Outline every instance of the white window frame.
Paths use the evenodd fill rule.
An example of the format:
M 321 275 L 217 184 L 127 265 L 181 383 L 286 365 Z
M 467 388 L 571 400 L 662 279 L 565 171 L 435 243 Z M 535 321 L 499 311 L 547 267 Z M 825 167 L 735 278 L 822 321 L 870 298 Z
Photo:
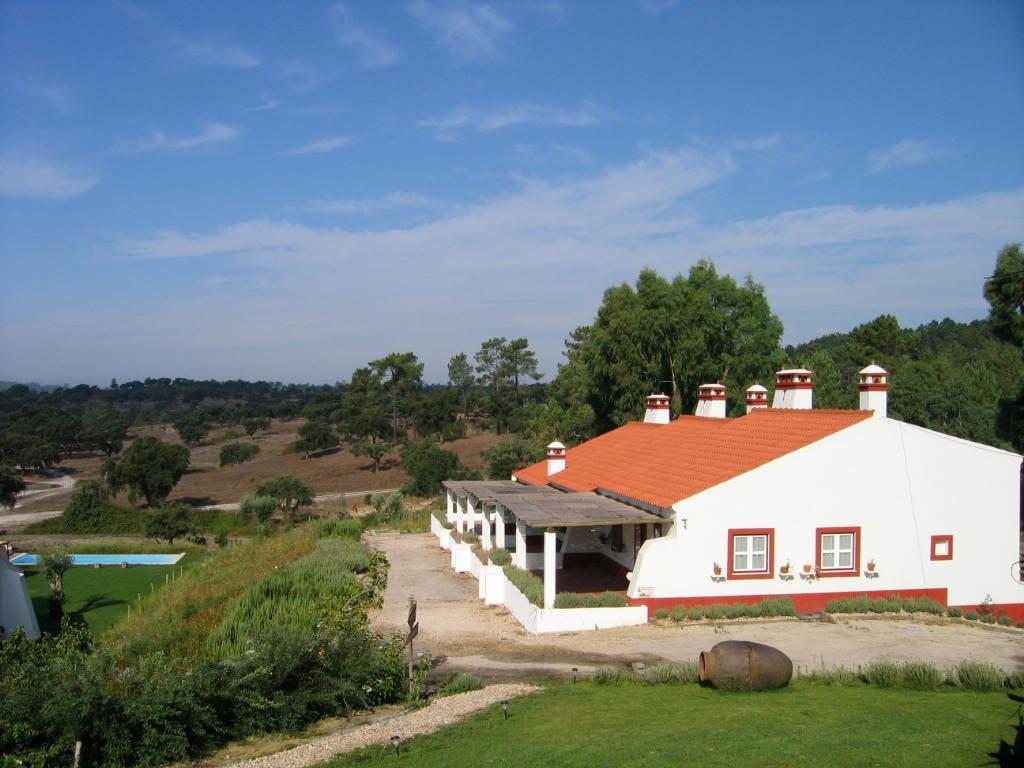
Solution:
M 770 534 L 733 534 L 732 548 L 733 554 L 732 571 L 736 574 L 761 574 L 768 573 L 769 566 Z M 764 566 L 760 568 L 753 567 L 753 558 L 760 554 L 764 559 Z M 739 556 L 746 558 L 747 567 L 743 568 L 737 567 L 737 560 Z M 763 539 L 763 549 L 754 549 L 754 539 Z M 738 543 L 741 539 L 746 541 L 746 548 L 741 553 Z
M 856 531 L 825 533 L 820 534 L 820 561 L 817 566 L 824 571 L 851 571 L 855 568 L 857 548 L 858 544 Z M 840 539 L 843 535 L 851 537 L 851 547 L 845 548 L 840 546 Z M 833 555 L 833 566 L 824 566 L 825 554 Z M 844 553 L 849 555 L 849 564 L 841 565 L 841 557 Z M 826 547 L 824 540 L 829 537 L 834 540 L 832 547 Z

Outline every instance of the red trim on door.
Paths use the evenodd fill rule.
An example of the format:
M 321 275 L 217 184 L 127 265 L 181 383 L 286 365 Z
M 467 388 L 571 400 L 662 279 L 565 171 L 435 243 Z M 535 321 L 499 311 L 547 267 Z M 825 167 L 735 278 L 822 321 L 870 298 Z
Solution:
M 774 560 L 774 528 L 761 528 L 757 529 L 728 529 L 728 546 L 727 579 L 732 580 L 767 579 L 773 578 Z M 751 535 L 767 535 L 767 570 L 763 572 L 734 571 L 734 536 L 748 536 Z
M 953 559 L 953 535 L 931 535 L 930 558 L 933 561 L 945 561 Z M 947 554 L 943 555 L 937 554 L 937 545 L 944 542 L 947 543 Z
M 816 528 L 815 540 L 815 566 L 816 574 L 819 578 L 826 577 L 851 577 L 860 575 L 861 531 L 860 526 L 843 526 L 839 527 L 832 527 Z M 822 569 L 821 564 L 821 536 L 829 534 L 845 534 L 854 534 L 852 562 L 854 566 L 850 569 Z

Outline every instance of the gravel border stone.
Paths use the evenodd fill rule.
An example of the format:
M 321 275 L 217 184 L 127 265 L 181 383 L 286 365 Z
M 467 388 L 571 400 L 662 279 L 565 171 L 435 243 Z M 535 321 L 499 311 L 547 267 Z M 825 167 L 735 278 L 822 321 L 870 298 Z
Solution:
M 457 722 L 500 701 L 528 694 L 541 689 L 536 686 L 524 684 L 499 684 L 457 695 L 436 699 L 423 708 L 362 726 L 353 730 L 325 737 L 279 753 L 234 763 L 226 768 L 305 768 L 316 765 L 340 754 L 374 744 L 388 745 L 392 736 L 397 736 L 404 741 L 420 735 L 432 733 L 440 728 Z

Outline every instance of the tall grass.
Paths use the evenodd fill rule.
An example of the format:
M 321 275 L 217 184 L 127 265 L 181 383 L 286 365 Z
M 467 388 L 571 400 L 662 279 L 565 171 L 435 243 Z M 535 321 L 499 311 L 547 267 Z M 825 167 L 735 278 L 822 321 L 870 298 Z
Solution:
M 450 678 L 438 689 L 437 696 L 444 697 L 481 689 L 485 684 L 483 679 L 476 675 L 469 673 L 462 672 L 454 675 Z
M 282 629 L 311 633 L 324 620 L 329 609 L 357 599 L 362 589 L 354 574 L 366 571 L 370 561 L 370 554 L 359 542 L 338 538 L 320 540 L 312 554 L 282 567 L 248 589 L 233 603 L 221 622 L 209 635 L 205 647 L 211 656 L 226 659 L 244 654 L 255 640 Z
M 554 607 L 563 609 L 609 607 L 626 607 L 628 603 L 624 594 L 620 592 L 603 592 L 594 594 L 584 593 L 562 593 L 557 595 Z
M 503 566 L 503 571 L 507 579 L 533 604 L 542 607 L 543 603 L 543 582 L 539 577 L 532 573 L 514 566 L 510 564 Z

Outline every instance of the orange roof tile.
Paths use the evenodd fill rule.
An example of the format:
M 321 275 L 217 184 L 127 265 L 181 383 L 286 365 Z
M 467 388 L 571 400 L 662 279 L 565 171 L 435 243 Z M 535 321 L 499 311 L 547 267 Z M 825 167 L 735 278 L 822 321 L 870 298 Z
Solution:
M 871 417 L 872 411 L 835 410 L 758 409 L 747 415 L 733 419 L 682 416 L 665 426 L 632 422 L 568 450 L 566 469 L 548 478 L 545 460 L 516 472 L 517 480 L 534 485 L 555 484 L 573 491 L 589 492 L 601 488 L 624 497 L 664 508 Z

